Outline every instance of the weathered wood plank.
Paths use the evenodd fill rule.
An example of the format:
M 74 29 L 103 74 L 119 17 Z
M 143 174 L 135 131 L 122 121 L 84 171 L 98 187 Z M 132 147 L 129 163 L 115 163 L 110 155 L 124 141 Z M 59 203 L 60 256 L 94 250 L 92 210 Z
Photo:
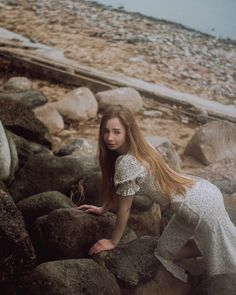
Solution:
M 63 54 L 59 56 L 51 54 L 47 56 L 48 51 L 54 52 L 54 49 L 41 44 L 37 48 L 37 44 L 33 43 L 32 47 L 30 47 L 30 40 L 24 41 L 23 40 L 21 46 L 18 40 L 14 46 L 14 40 L 5 40 L 0 37 L 0 54 L 8 58 L 10 58 L 14 66 L 28 71 L 35 75 L 44 76 L 48 78 L 52 78 L 60 82 L 76 86 L 86 86 L 90 88 L 94 91 L 100 91 L 117 87 L 132 87 L 138 90 L 140 94 L 146 97 L 150 97 L 156 99 L 158 102 L 179 105 L 185 108 L 203 109 L 212 117 L 228 120 L 236 123 L 236 107 L 233 105 L 224 105 L 220 103 L 201 98 L 202 97 L 176 91 L 160 85 L 129 77 L 119 74 L 110 73 L 80 64 L 72 60 L 65 58 Z

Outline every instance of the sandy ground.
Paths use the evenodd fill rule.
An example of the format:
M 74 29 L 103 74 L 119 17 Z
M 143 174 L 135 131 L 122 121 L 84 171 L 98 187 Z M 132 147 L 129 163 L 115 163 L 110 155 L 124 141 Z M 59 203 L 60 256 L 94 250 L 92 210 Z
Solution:
M 85 1 L 59 0 L 24 0 L 20 1 L 8 0 L 0 0 L 0 26 L 34 40 L 62 50 L 66 56 L 83 64 L 110 72 L 119 73 L 167 86 L 173 89 L 197 95 L 210 100 L 214 100 L 226 104 L 236 104 L 236 98 L 236 44 L 230 41 L 220 40 L 194 31 L 188 30 L 178 25 L 161 21 L 154 20 L 135 14 L 126 13 L 121 10 L 114 10 Z M 202 165 L 183 155 L 184 148 L 196 129 L 199 123 L 168 107 L 161 107 L 149 99 L 145 99 L 144 113 L 138 116 L 138 120 L 145 135 L 153 135 L 168 136 L 183 159 L 183 168 Z M 73 88 L 63 85 L 41 80 L 32 79 L 34 88 L 42 90 L 51 102 L 55 100 Z M 83 124 L 67 126 L 64 135 L 69 132 L 78 134 L 78 136 L 97 137 L 98 119 Z M 161 113 L 154 117 L 147 113 L 148 110 L 157 110 Z M 2 83 L 14 73 L 3 74 L 0 81 Z

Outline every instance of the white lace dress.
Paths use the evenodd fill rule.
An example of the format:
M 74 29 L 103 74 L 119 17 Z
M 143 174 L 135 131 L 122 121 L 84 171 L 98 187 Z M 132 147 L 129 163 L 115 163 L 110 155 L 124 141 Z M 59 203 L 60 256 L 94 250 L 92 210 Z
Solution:
M 194 183 L 191 188 L 188 188 L 184 199 L 181 195 L 174 195 L 170 205 L 171 209 L 175 212 L 160 238 L 154 255 L 159 259 L 166 269 L 179 279 L 185 282 L 187 281 L 187 276 L 185 270 L 173 262 L 174 255 L 183 247 L 187 240 L 194 239 L 198 247 L 202 254 L 205 264 L 206 274 L 210 276 L 215 274 L 230 273 L 236 273 L 236 228 L 230 219 L 225 209 L 222 195 L 218 188 L 206 180 L 194 178 Z M 161 205 L 166 205 L 169 201 L 161 192 L 146 168 L 138 162 L 136 158 L 130 154 L 126 154 L 118 157 L 116 161 L 114 180 L 117 194 L 126 197 L 136 194 L 138 192 L 143 194 L 150 198 L 155 202 Z

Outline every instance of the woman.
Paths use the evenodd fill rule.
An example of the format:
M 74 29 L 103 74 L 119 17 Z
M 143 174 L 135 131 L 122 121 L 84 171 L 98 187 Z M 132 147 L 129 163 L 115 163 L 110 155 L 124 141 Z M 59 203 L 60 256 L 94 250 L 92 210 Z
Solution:
M 188 176 L 180 175 L 168 167 L 158 153 L 144 139 L 132 113 L 128 108 L 119 106 L 109 108 L 102 117 L 99 134 L 99 159 L 103 177 L 102 190 L 105 201 L 102 207 L 98 207 L 90 205 L 83 205 L 78 208 L 86 212 L 96 214 L 102 214 L 111 208 L 114 202 L 118 202 L 117 218 L 111 239 L 102 239 L 95 243 L 89 251 L 90 255 L 115 248 L 123 234 L 128 220 L 133 199 L 136 192 L 141 192 L 159 204 L 163 208 L 169 206 L 175 213 L 159 239 L 155 255 L 161 262 L 173 275 L 181 280 L 186 281 L 187 277 L 185 270 L 177 263 L 186 258 L 202 256 L 205 263 L 205 268 L 208 275 L 236 272 L 236 230 L 225 209 L 221 193 L 214 185 L 205 180 Z

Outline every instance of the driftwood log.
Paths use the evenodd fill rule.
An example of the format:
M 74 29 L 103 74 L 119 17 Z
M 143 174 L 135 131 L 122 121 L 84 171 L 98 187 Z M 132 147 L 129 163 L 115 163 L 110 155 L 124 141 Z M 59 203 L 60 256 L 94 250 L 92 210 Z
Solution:
M 176 91 L 160 85 L 129 77 L 119 74 L 109 73 L 90 67 L 81 64 L 73 60 L 65 58 L 62 52 L 54 48 L 49 47 L 42 44 L 33 42 L 28 39 L 16 34 L 10 32 L 0 28 L 0 56 L 9 59 L 13 67 L 29 72 L 33 76 L 49 78 L 65 84 L 76 86 L 86 86 L 95 92 L 120 87 L 132 87 L 139 91 L 142 96 L 155 99 L 159 103 L 179 106 L 193 114 L 202 110 L 207 113 L 209 118 L 227 120 L 236 123 L 236 106 L 232 105 L 225 105 L 218 102 L 212 101 L 193 95 Z

